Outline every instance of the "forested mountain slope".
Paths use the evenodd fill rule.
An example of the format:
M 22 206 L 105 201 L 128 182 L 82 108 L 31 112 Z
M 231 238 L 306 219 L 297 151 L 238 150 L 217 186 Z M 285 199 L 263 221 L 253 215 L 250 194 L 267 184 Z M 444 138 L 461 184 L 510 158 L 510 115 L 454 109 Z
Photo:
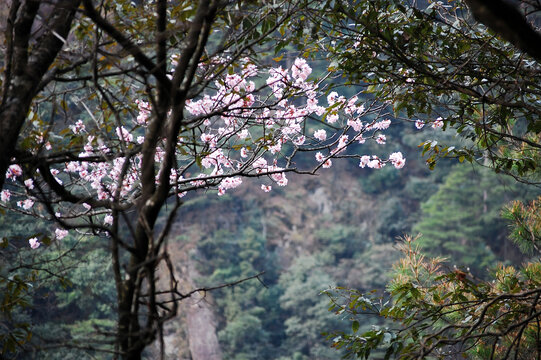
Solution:
M 485 277 L 489 266 L 494 266 L 500 261 L 519 263 L 523 258 L 507 237 L 507 223 L 499 217 L 501 207 L 514 199 L 532 198 L 536 192 L 479 166 L 442 163 L 432 172 L 425 167 L 416 148 L 407 146 L 408 137 L 420 136 L 406 133 L 400 141 L 410 154 L 407 167 L 400 172 L 390 168 L 375 172 L 340 164 L 318 176 L 310 177 L 293 177 L 287 189 L 275 188 L 271 194 L 263 193 L 256 183 L 249 184 L 238 191 L 220 198 L 202 195 L 187 200 L 181 210 L 173 232 L 177 236 L 170 244 L 172 256 L 186 281 L 201 287 L 233 282 L 265 271 L 264 275 L 233 287 L 214 291 L 204 295 L 200 305 L 213 311 L 216 319 L 202 328 L 176 324 L 170 326 L 172 345 L 169 351 L 186 354 L 186 331 L 202 336 L 213 330 L 218 337 L 223 359 L 334 358 L 338 355 L 324 342 L 320 332 L 346 328 L 340 316 L 327 312 L 328 298 L 318 293 L 330 286 L 344 286 L 365 291 L 383 289 L 398 256 L 395 246 L 401 235 L 423 233 L 421 241 L 427 254 L 449 256 L 449 267 L 458 266 L 471 271 L 474 276 Z M 189 270 L 190 265 L 197 269 L 195 278 Z M 370 323 L 360 325 L 368 330 Z

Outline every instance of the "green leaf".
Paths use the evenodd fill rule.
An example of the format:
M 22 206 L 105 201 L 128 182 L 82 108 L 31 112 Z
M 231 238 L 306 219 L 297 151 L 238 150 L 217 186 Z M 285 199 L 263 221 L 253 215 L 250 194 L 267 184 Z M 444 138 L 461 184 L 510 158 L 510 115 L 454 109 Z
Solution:
M 356 321 L 353 321 L 352 326 L 352 330 L 355 334 L 358 330 L 360 325 L 358 321 L 354 320 Z
M 44 244 L 48 246 L 50 246 L 52 242 L 52 239 L 48 236 L 43 236 L 40 241 Z

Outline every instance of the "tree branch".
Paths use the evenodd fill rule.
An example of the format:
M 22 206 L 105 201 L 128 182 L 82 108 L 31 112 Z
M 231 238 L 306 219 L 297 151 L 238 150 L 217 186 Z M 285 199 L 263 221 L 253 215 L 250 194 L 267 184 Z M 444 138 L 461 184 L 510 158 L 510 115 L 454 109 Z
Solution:
M 506 1 L 502 0 L 466 0 L 466 2 L 472 12 L 475 19 L 487 26 L 519 49 L 527 53 L 541 63 L 541 34 L 536 31 L 528 22 L 525 16 L 521 14 L 517 8 Z

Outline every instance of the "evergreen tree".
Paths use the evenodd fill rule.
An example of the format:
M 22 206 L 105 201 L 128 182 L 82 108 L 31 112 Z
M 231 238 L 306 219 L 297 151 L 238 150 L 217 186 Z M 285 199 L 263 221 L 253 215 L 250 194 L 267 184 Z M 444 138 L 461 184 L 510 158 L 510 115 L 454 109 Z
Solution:
M 461 265 L 474 267 L 477 274 L 493 262 L 494 256 L 484 239 L 485 226 L 479 221 L 483 216 L 488 206 L 483 196 L 483 191 L 491 191 L 488 189 L 482 190 L 482 180 L 477 171 L 470 167 L 463 166 L 456 167 L 436 193 L 426 202 L 421 205 L 422 217 L 420 222 L 413 228 L 413 232 L 421 234 L 420 244 L 429 255 L 442 255 L 447 256 Z
M 487 267 L 494 266 L 496 258 L 503 259 L 507 234 L 506 224 L 501 221 L 500 214 L 501 208 L 514 198 L 527 198 L 527 194 L 534 192 L 519 184 L 513 184 L 510 179 L 499 176 L 487 169 L 476 166 L 467 166 L 457 165 L 449 175 L 436 193 L 421 205 L 422 215 L 420 221 L 413 227 L 413 234 L 421 233 L 419 242 L 428 255 L 448 257 L 456 265 L 469 267 L 474 274 L 478 276 L 483 273 Z

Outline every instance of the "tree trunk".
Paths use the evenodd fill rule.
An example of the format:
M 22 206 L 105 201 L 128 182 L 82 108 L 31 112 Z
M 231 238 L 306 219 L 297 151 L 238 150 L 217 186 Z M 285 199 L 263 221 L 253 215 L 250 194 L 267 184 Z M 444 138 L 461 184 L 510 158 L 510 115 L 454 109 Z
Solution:
M 58 37 L 66 39 L 80 1 L 74 0 L 61 0 L 54 2 L 54 8 L 49 6 L 46 11 L 52 15 L 46 18 L 47 24 L 40 24 L 38 18 L 44 18 L 40 12 L 49 2 L 43 2 L 35 0 L 22 1 L 18 0 L 13 0 L 7 5 L 11 5 L 8 20 L 5 26 L 5 36 L 6 48 L 4 62 L 3 82 L 0 99 L 0 190 L 4 185 L 6 171 L 16 153 L 17 141 L 33 100 L 36 95 L 44 85 L 42 81 L 64 44 Z M 49 30 L 33 33 L 32 29 L 37 27 Z

